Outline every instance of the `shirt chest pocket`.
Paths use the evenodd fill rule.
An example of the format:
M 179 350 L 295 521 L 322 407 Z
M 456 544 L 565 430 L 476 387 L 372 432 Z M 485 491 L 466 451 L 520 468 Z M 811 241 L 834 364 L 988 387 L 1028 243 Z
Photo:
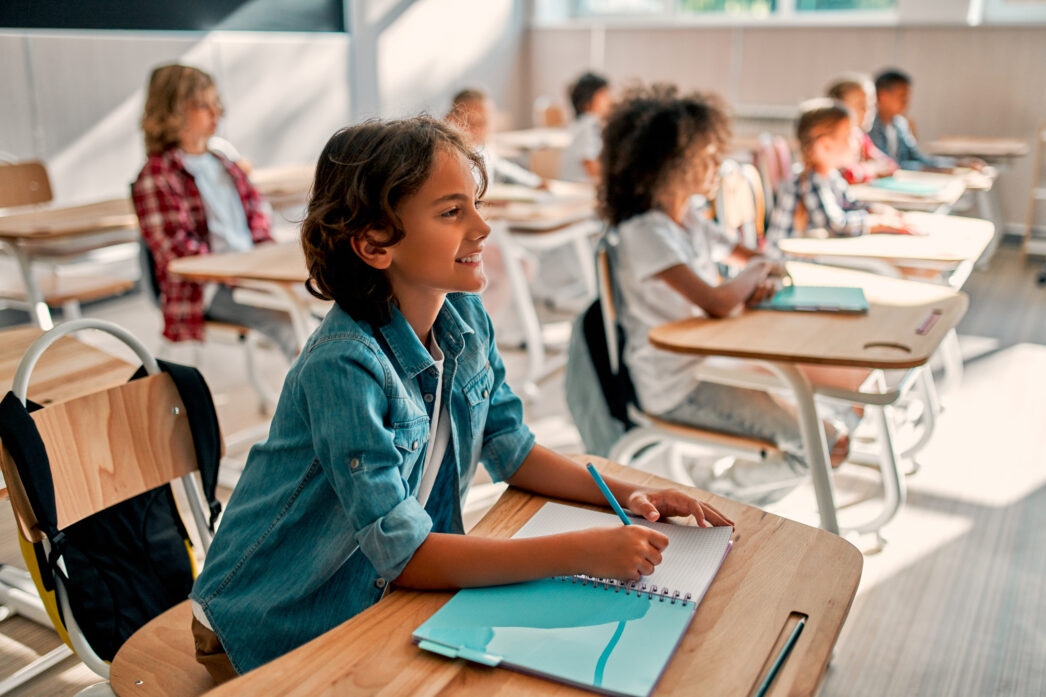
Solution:
M 471 428 L 475 436 L 480 436 L 483 432 L 491 400 L 494 377 L 488 361 L 482 370 L 466 384 L 464 392 L 469 407 Z
M 406 423 L 397 424 L 393 426 L 393 444 L 402 457 L 402 477 L 409 482 L 412 478 L 412 474 L 421 462 L 420 456 L 428 442 L 430 424 L 426 416 Z

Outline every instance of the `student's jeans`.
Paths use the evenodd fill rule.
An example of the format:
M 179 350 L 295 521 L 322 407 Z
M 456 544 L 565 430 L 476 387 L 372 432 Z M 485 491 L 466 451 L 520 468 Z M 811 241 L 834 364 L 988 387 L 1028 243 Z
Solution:
M 242 325 L 258 332 L 272 341 L 290 363 L 297 356 L 299 349 L 298 341 L 295 335 L 289 313 L 236 302 L 233 297 L 233 289 L 228 286 L 220 285 L 205 313 L 205 319 Z

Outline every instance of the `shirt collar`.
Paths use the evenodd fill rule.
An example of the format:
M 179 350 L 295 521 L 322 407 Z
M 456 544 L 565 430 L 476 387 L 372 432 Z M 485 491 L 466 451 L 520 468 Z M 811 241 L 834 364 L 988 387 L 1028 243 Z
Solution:
M 393 306 L 391 310 L 391 318 L 389 322 L 381 326 L 379 330 L 391 349 L 394 357 L 407 377 L 413 378 L 435 364 L 433 358 L 397 307 Z M 436 333 L 436 339 L 445 357 L 456 357 L 464 347 L 464 339 L 465 335 L 474 333 L 472 328 L 466 323 L 448 297 L 444 302 L 436 318 L 432 331 Z

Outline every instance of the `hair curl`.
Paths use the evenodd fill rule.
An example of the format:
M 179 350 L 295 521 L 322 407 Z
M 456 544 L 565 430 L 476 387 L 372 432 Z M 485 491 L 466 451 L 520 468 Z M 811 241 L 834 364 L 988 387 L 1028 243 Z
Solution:
M 603 149 L 600 157 L 601 175 L 599 190 L 601 214 L 608 223 L 615 225 L 653 208 L 656 193 L 668 176 L 682 168 L 696 165 L 688 160 L 697 146 L 716 145 L 722 152 L 730 138 L 729 118 L 725 104 L 718 96 L 696 92 L 680 95 L 674 86 L 656 85 L 630 90 L 612 110 L 603 132 Z
M 185 121 L 185 112 L 188 102 L 204 90 L 215 85 L 214 80 L 208 73 L 193 67 L 177 64 L 155 67 L 150 76 L 144 110 L 140 125 L 144 135 L 146 153 L 152 156 L 179 144 L 181 130 Z
M 352 317 L 378 326 L 388 322 L 396 299 L 385 274 L 364 262 L 353 249 L 350 240 L 367 238 L 372 244 L 387 247 L 396 245 L 406 234 L 397 210 L 401 203 L 420 189 L 432 172 L 439 149 L 464 154 L 479 176 L 479 197 L 486 191 L 487 177 L 481 157 L 468 146 L 456 129 L 429 116 L 418 117 L 393 121 L 372 120 L 339 130 L 329 140 L 319 158 L 314 182 L 301 233 L 301 241 L 309 274 L 305 288 L 317 298 L 334 301 Z M 376 232 L 385 233 L 380 239 L 375 237 Z

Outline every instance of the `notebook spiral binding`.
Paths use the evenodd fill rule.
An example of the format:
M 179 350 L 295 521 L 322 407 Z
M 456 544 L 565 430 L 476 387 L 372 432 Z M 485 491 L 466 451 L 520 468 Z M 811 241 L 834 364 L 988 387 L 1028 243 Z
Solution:
M 572 576 L 556 576 L 556 580 L 573 584 L 590 585 L 594 588 L 601 588 L 606 591 L 613 590 L 616 594 L 623 590 L 626 596 L 634 592 L 637 597 L 644 597 L 661 602 L 686 605 L 693 604 L 692 594 L 688 592 L 684 595 L 679 591 L 657 586 L 635 581 L 627 582 L 609 578 L 599 578 L 580 574 Z

